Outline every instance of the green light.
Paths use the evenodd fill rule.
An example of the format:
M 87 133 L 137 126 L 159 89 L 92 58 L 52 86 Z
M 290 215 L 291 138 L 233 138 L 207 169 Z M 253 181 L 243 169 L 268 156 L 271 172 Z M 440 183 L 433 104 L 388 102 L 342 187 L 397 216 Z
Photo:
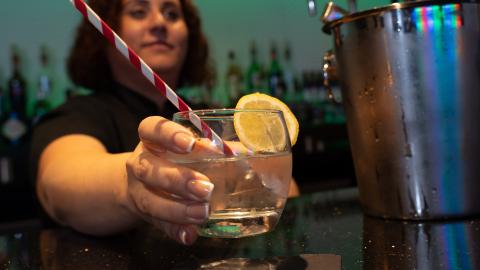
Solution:
M 230 225 L 232 226 L 227 226 L 215 225 L 214 227 L 213 225 L 213 230 L 216 231 L 226 233 L 234 234 L 238 234 L 240 232 L 240 228 L 238 226 Z
M 435 30 L 439 30 L 442 25 L 443 17 L 443 15 L 441 11 L 440 6 L 435 6 L 434 9 L 434 28 Z
M 422 18 L 422 9 L 420 8 L 416 8 L 415 10 L 416 24 L 417 30 L 422 31 L 423 31 Z

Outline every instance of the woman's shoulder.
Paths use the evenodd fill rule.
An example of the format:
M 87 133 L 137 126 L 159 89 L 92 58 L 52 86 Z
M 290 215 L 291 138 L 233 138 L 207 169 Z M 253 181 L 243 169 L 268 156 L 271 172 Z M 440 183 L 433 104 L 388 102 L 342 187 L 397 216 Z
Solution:
M 51 127 L 55 127 L 55 129 L 60 129 L 59 126 L 60 126 L 74 130 L 80 129 L 83 127 L 100 127 L 104 128 L 109 124 L 117 109 L 113 103 L 112 105 L 111 97 L 102 93 L 94 93 L 89 95 L 84 95 L 72 97 L 59 106 L 43 116 L 36 125 L 36 128 L 44 126 Z
M 67 100 L 53 111 L 69 111 L 76 112 L 77 110 L 88 111 L 92 111 L 109 110 L 114 105 L 113 101 L 114 97 L 112 94 L 106 93 L 100 92 L 102 93 L 94 93 L 86 95 L 80 95 L 72 97 Z

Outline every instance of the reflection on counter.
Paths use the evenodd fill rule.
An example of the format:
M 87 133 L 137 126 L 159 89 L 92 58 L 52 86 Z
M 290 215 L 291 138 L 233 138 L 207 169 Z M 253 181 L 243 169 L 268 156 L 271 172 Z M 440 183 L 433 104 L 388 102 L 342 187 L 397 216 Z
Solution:
M 473 253 L 472 248 L 480 243 L 480 227 L 478 221 L 427 222 L 413 222 L 391 221 L 373 218 L 364 217 L 363 246 L 364 269 L 422 269 L 426 270 L 449 269 L 480 269 L 478 258 L 478 251 Z

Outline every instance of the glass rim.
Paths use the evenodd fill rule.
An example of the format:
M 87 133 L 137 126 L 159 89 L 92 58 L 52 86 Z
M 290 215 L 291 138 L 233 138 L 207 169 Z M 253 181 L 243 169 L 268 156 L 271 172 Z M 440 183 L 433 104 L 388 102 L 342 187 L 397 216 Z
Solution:
M 187 111 L 177 112 L 174 113 L 172 119 L 186 120 L 189 119 L 185 116 L 188 114 L 193 113 L 202 119 L 213 117 L 211 118 L 226 117 L 233 117 L 234 113 L 239 112 L 246 112 L 269 113 L 276 114 L 280 113 L 283 118 L 283 111 L 276 109 L 241 109 L 227 108 L 222 109 L 204 109 Z

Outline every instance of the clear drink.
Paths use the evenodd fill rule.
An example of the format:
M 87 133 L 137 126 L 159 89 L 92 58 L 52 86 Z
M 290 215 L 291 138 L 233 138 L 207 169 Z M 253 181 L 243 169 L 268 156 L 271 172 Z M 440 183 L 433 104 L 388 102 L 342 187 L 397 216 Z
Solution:
M 239 157 L 225 157 L 191 160 L 176 159 L 175 162 L 196 170 L 208 176 L 215 186 L 210 203 L 210 215 L 206 223 L 199 227 L 199 234 L 203 236 L 236 238 L 264 233 L 272 230 L 279 220 L 287 198 L 292 169 L 291 152 L 255 155 Z
M 199 227 L 199 235 L 209 237 L 237 238 L 259 234 L 273 230 L 278 222 L 287 199 L 292 172 L 292 161 L 290 140 L 288 130 L 281 110 L 233 109 L 219 109 L 217 110 L 201 110 L 189 112 L 179 112 L 174 114 L 173 120 L 191 130 L 198 139 L 190 154 L 177 154 L 169 153 L 169 160 L 190 168 L 207 176 L 214 185 L 212 195 L 209 202 L 210 211 L 208 220 Z M 221 138 L 231 151 L 233 155 L 224 152 L 207 136 L 209 133 L 200 132 L 189 120 L 189 114 L 196 114 L 216 134 Z

